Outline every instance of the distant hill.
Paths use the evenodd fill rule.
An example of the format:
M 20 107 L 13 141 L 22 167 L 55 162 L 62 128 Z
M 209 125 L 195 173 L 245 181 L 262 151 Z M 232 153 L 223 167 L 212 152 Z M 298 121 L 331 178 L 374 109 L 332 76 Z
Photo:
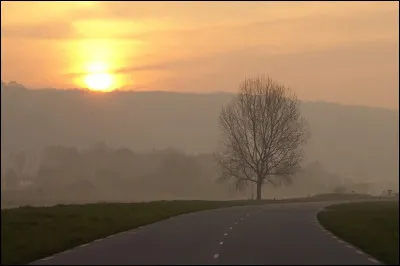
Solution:
M 78 90 L 28 90 L 16 83 L 1 83 L 1 103 L 2 153 L 18 149 L 31 150 L 40 149 L 47 145 L 58 144 L 85 147 L 97 141 L 104 141 L 108 144 L 117 147 L 128 147 L 134 150 L 142 151 L 172 147 L 191 153 L 212 153 L 218 145 L 218 127 L 217 120 L 221 107 L 231 99 L 232 94 L 226 93 L 200 94 L 161 92 L 116 92 L 105 94 L 90 93 Z M 345 106 L 331 103 L 317 102 L 302 102 L 302 111 L 310 124 L 312 136 L 306 148 L 308 161 L 320 161 L 329 172 L 356 180 L 398 182 L 399 113 L 394 110 L 356 106 Z

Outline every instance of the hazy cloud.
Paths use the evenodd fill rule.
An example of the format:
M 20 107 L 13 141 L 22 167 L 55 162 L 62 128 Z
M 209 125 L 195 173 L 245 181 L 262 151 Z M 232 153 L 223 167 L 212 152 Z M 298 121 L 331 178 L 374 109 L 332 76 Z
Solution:
M 74 32 L 73 28 L 70 23 L 61 21 L 54 21 L 50 22 L 45 22 L 34 24 L 24 24 L 4 26 L 1 27 L 1 38 L 22 38 L 45 39 L 65 39 L 74 37 Z

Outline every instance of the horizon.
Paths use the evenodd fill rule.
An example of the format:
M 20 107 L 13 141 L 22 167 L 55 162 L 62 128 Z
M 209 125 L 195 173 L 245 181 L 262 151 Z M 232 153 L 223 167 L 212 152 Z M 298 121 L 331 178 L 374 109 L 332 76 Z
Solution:
M 235 95 L 235 92 L 223 91 L 205 91 L 203 92 L 199 91 L 193 92 L 168 90 L 170 91 L 156 90 L 123 90 L 115 89 L 115 90 L 105 93 L 105 95 L 109 94 L 122 93 L 159 93 L 174 94 L 197 95 L 209 95 L 218 94 Z M 304 100 L 300 99 L 300 102 L 304 103 L 321 104 L 329 104 L 347 107 L 366 108 L 399 112 L 399 107 L 397 106 L 393 108 L 390 107 L 372 106 L 357 104 L 349 104 L 333 102 L 321 100 Z M 61 91 L 59 92 L 66 91 L 74 91 L 90 93 L 95 94 L 104 94 L 103 92 L 95 91 L 91 90 L 87 88 L 67 88 L 63 89 L 55 88 L 28 88 L 21 84 L 15 81 L 7 82 L 3 80 L 1 81 L 7 86 L 9 83 L 14 82 L 19 85 L 23 86 L 25 90 L 32 91 Z
M 398 4 L 394 2 L 289 2 L 137 2 L 11 2 L 1 2 L 2 80 L 16 80 L 31 89 L 50 87 L 61 89 L 88 87 L 92 90 L 109 91 L 116 89 L 138 91 L 170 91 L 200 93 L 215 92 L 236 92 L 241 81 L 246 77 L 265 74 L 293 89 L 302 101 L 323 101 L 344 104 L 398 109 L 399 87 L 398 49 L 399 45 Z

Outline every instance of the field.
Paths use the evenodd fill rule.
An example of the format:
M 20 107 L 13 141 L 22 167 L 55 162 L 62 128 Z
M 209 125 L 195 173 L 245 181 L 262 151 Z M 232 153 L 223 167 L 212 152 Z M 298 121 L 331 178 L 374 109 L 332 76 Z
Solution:
M 217 208 L 244 205 L 272 203 L 318 201 L 348 199 L 370 199 L 370 196 L 362 195 L 348 195 L 328 194 L 306 198 L 279 200 L 249 201 L 159 201 L 144 203 L 106 203 L 79 205 L 59 205 L 52 207 L 24 207 L 2 210 L 1 237 L 1 244 L 2 264 L 24 264 L 103 237 L 162 220 L 177 215 L 191 212 Z
M 399 210 L 398 201 L 386 201 L 382 202 L 371 202 L 343 204 L 331 206 L 318 214 L 318 218 L 321 224 L 327 229 L 345 241 L 352 244 L 381 261 L 390 265 L 398 265 L 399 261 Z

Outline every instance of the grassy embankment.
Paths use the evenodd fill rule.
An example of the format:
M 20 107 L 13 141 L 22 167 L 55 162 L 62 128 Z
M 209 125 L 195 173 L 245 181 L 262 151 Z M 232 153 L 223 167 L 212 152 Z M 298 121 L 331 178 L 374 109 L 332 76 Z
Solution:
M 273 203 L 298 202 L 356 199 L 368 199 L 372 197 L 364 195 L 348 195 L 326 194 L 308 198 L 288 199 L 284 200 L 244 201 L 159 201 L 143 203 L 106 203 L 79 205 L 59 205 L 51 207 L 24 207 L 2 210 L 1 237 L 1 244 L 2 264 L 24 264 L 100 238 L 155 222 L 174 216 L 186 213 L 210 209 L 225 207 L 245 205 Z
M 353 245 L 381 261 L 390 265 L 399 265 L 399 210 L 398 201 L 385 201 L 383 202 L 368 202 L 343 204 L 330 206 L 318 214 L 318 218 L 321 224 L 328 230 L 340 238 Z

